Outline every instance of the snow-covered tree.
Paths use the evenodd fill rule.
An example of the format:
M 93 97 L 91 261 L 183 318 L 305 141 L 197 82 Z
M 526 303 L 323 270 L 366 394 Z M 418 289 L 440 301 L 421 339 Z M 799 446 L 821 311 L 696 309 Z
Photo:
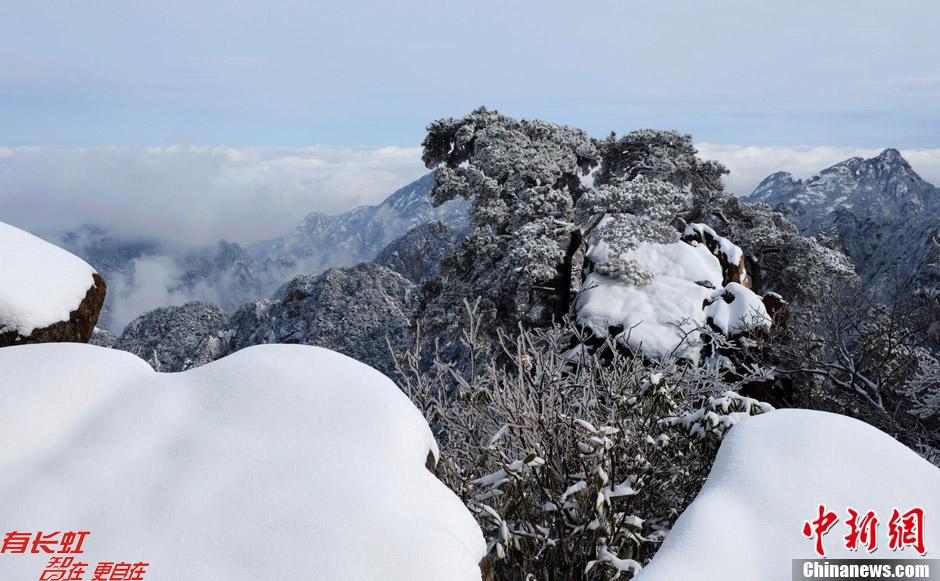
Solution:
M 471 233 L 442 266 L 443 287 L 432 284 L 425 287 L 424 323 L 432 330 L 452 327 L 455 307 L 464 300 L 482 299 L 481 306 L 488 324 L 513 326 L 517 323 L 544 324 L 568 309 L 568 283 L 565 264 L 571 237 L 576 228 L 574 206 L 586 190 L 581 180 L 600 160 L 594 143 L 583 131 L 543 121 L 516 120 L 482 108 L 460 119 L 442 119 L 429 125 L 422 158 L 428 167 L 436 170 L 437 181 L 432 195 L 436 205 L 461 196 L 470 200 Z M 434 290 L 444 291 L 444 296 L 434 296 Z
M 629 181 L 641 176 L 669 183 L 698 197 L 708 197 L 721 193 L 723 189 L 721 177 L 729 171 L 718 162 L 700 160 L 690 135 L 671 131 L 644 129 L 631 132 L 618 139 L 614 132 L 598 145 L 603 160 L 595 177 L 595 184 L 606 184 L 619 177 Z

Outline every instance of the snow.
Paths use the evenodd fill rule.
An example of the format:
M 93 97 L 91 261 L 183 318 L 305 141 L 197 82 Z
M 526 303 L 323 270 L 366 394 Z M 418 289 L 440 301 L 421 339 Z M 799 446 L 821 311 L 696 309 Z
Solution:
M 160 374 L 129 353 L 78 344 L 36 344 L 0 349 L 0 520 L 8 530 L 35 531 L 91 530 L 81 561 L 145 561 L 151 563 L 146 580 L 337 579 L 479 580 L 485 539 L 468 510 L 424 465 L 429 452 L 438 451 L 427 422 L 396 386 L 379 372 L 335 352 L 310 346 L 272 345 L 250 347 L 221 360 L 183 373 Z M 48 558 L 27 554 L 0 559 L 0 579 L 37 579 Z
M 722 274 L 719 262 L 704 245 L 693 246 L 682 242 L 663 244 L 645 242 L 624 254 L 624 258 L 635 260 L 641 267 L 656 276 L 650 283 L 642 286 L 626 285 L 596 272 L 587 275 L 578 298 L 578 323 L 590 327 L 597 336 L 606 337 L 608 326 L 623 326 L 624 332 L 618 338 L 630 347 L 657 357 L 667 356 L 674 353 L 697 360 L 697 328 L 704 324 L 703 302 L 722 284 Z M 595 260 L 606 253 L 592 250 L 591 258 Z M 695 283 L 706 280 L 714 288 L 709 288 Z M 689 334 L 687 341 L 682 341 L 684 334 Z
M 94 269 L 76 256 L 33 235 L 0 221 L 0 333 L 14 331 L 23 336 L 29 336 L 34 330 L 62 321 L 67 321 L 71 312 L 76 310 L 93 284 Z
M 730 337 L 736 335 L 745 330 L 759 328 L 768 329 L 771 325 L 771 319 L 761 298 L 749 289 L 737 283 L 731 282 L 725 288 L 714 293 L 711 297 L 712 302 L 705 307 L 705 314 L 707 319 L 721 330 L 723 334 Z M 731 302 L 726 302 L 725 297 L 731 298 Z
M 917 506 L 925 509 L 925 540 L 929 557 L 940 545 L 940 471 L 886 434 L 866 424 L 844 416 L 805 410 L 781 410 L 744 419 L 732 428 L 724 440 L 707 481 L 699 495 L 681 516 L 650 564 L 636 577 L 637 581 L 674 581 L 680 579 L 735 581 L 790 581 L 792 559 L 814 559 L 814 540 L 801 535 L 804 521 L 816 519 L 819 503 L 837 514 L 840 520 L 823 539 L 828 558 L 913 558 L 919 556 L 909 547 L 900 553 L 887 550 L 887 524 L 895 507 L 902 512 Z M 847 551 L 843 546 L 848 506 L 864 513 L 873 509 L 879 519 L 877 551 Z
M 686 226 L 683 236 L 697 235 L 704 239 L 706 233 L 718 242 L 718 248 L 729 264 L 738 265 L 743 258 L 744 254 L 741 248 L 736 245 L 726 238 L 719 236 L 708 224 L 694 223 Z

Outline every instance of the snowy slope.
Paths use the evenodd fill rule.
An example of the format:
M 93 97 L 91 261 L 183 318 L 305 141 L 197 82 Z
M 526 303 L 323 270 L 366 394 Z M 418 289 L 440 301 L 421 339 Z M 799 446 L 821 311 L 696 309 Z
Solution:
M 71 311 L 76 310 L 93 284 L 94 269 L 82 260 L 66 251 L 22 230 L 0 222 L 0 332 L 15 331 L 24 336 L 28 336 L 36 329 L 45 327 L 61 321 L 68 321 Z
M 364 580 L 371 579 L 480 579 L 478 564 L 486 549 L 479 528 L 461 502 L 424 467 L 428 452 L 437 449 L 427 422 L 393 383 L 381 374 L 340 354 L 313 347 L 278 345 L 252 347 L 201 368 L 177 374 L 159 374 L 128 353 L 85 345 L 44 344 L 0 349 L 0 521 L 9 529 L 32 531 L 90 530 L 82 561 L 149 561 L 148 581 L 282 579 Z M 36 579 L 48 559 L 28 554 L 0 558 L 1 579 Z
M 918 556 L 910 547 L 899 553 L 887 549 L 887 525 L 895 506 L 903 512 L 915 506 L 926 510 L 925 540 L 929 557 L 940 549 L 940 471 L 889 436 L 868 425 L 844 416 L 805 410 L 782 410 L 746 419 L 733 428 L 723 442 L 704 489 L 680 518 L 649 566 L 637 576 L 637 581 L 674 581 L 688 578 L 705 581 L 790 581 L 792 559 L 815 558 L 813 539 L 802 537 L 803 522 L 817 518 L 819 503 L 836 513 L 840 520 L 824 538 L 828 558 L 914 558 Z M 848 506 L 863 513 L 873 509 L 880 521 L 877 531 L 879 548 L 873 553 L 848 551 L 842 545 Z

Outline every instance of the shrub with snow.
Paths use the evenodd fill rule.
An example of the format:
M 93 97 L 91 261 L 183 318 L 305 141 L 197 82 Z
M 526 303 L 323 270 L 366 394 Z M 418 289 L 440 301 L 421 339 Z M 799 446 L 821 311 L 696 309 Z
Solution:
M 428 454 L 438 452 L 427 422 L 395 385 L 380 373 L 342 355 L 315 347 L 278 345 L 252 347 L 197 369 L 175 374 L 156 373 L 142 360 L 123 352 L 84 345 L 46 344 L 0 348 L 0 523 L 21 531 L 91 531 L 81 561 L 149 561 L 147 580 L 343 579 L 478 580 L 486 545 L 468 509 L 425 466 Z M 0 579 L 36 579 L 49 559 L 46 555 L 24 554 L 0 558 Z
M 657 360 L 616 349 L 587 350 L 583 343 L 562 354 L 574 329 L 560 327 L 520 332 L 513 341 L 503 336 L 504 365 L 475 356 L 482 328 L 472 307 L 463 337 L 474 364 L 467 368 L 439 358 L 429 371 L 421 361 L 426 348 L 420 342 L 397 357 L 403 387 L 439 432 L 443 458 L 437 469 L 443 480 L 465 500 L 483 528 L 498 579 L 524 579 L 530 574 L 539 579 L 609 579 L 622 572 L 635 571 L 651 557 L 681 510 L 691 501 L 703 481 L 723 433 L 744 418 L 773 408 L 733 392 L 755 377 L 746 375 L 733 382 L 710 366 L 690 366 L 673 358 Z

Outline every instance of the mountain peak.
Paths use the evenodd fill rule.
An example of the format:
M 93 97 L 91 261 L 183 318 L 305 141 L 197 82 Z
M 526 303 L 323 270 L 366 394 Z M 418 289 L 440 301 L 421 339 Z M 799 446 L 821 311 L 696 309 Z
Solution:
M 898 150 L 894 148 L 886 148 L 878 155 L 876 159 L 887 160 L 892 161 L 903 160 L 903 158 Z
M 794 180 L 782 172 L 775 173 L 764 180 L 747 200 L 767 203 L 782 212 L 804 232 L 815 233 L 829 228 L 835 219 L 847 211 L 857 217 L 873 217 L 880 220 L 914 216 L 936 211 L 940 202 L 934 187 L 919 176 L 896 148 L 889 148 L 869 159 L 854 157 L 836 164 L 805 180 Z
M 914 173 L 912 168 L 897 149 L 889 148 L 884 150 L 876 157 L 869 161 L 888 171 L 893 172 L 899 172 Z

